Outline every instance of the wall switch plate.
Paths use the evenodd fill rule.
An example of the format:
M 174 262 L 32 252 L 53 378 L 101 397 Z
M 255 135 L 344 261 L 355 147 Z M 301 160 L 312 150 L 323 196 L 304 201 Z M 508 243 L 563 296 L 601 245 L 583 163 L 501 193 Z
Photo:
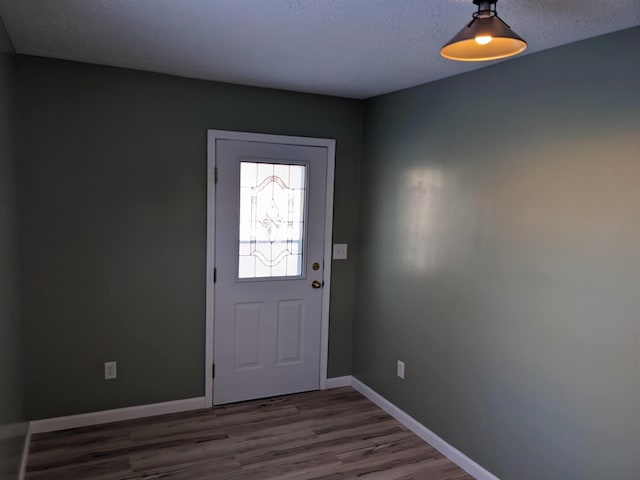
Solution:
M 397 363 L 397 376 L 402 379 L 404 379 L 405 375 L 405 363 L 402 361 L 398 360 Z
M 117 365 L 115 361 L 111 361 L 113 362 L 105 362 L 104 365 L 104 376 L 105 380 L 117 379 Z
M 333 259 L 336 260 L 341 260 L 347 259 L 347 253 L 348 245 L 346 244 L 334 244 L 333 249 Z

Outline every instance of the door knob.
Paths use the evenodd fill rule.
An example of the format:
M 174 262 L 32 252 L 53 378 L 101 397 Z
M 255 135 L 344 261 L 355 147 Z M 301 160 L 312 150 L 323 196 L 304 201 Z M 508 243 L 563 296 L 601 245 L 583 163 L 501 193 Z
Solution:
M 321 288 L 323 285 L 323 283 L 317 280 L 314 280 L 311 285 L 313 287 L 311 288 L 317 289 Z

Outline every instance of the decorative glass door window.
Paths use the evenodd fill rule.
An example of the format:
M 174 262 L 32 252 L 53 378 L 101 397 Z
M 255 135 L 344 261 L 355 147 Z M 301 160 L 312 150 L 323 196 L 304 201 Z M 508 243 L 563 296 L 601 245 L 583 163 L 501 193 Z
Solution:
M 288 277 L 300 277 L 303 273 L 303 251 L 305 222 L 306 186 L 306 166 L 297 164 L 284 164 L 241 161 L 240 166 L 240 194 L 238 279 L 257 278 Z

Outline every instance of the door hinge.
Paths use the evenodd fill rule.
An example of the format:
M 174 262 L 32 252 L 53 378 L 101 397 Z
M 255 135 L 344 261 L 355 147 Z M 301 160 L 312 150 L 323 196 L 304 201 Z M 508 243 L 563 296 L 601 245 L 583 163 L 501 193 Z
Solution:
M 217 268 L 214 268 L 213 277 L 213 282 L 216 283 L 217 281 Z
M 215 378 L 215 364 L 212 364 L 212 378 Z
M 218 172 L 218 167 L 214 167 L 214 183 L 217 184 L 218 182 L 219 175 Z

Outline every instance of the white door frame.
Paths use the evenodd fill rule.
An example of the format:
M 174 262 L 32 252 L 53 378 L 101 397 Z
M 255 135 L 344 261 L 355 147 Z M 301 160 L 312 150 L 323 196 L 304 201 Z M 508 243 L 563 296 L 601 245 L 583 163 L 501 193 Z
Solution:
M 215 184 L 216 144 L 217 140 L 230 140 L 275 143 L 306 146 L 327 147 L 327 171 L 325 217 L 324 259 L 321 330 L 320 363 L 320 389 L 325 390 L 327 386 L 328 346 L 332 241 L 334 183 L 335 169 L 335 150 L 336 140 L 330 139 L 263 134 L 218 130 L 207 130 L 207 234 L 206 267 L 206 312 L 205 335 L 205 407 L 211 407 L 213 403 L 213 382 L 212 373 L 214 353 L 214 311 L 215 294 L 213 276 L 215 261 Z

